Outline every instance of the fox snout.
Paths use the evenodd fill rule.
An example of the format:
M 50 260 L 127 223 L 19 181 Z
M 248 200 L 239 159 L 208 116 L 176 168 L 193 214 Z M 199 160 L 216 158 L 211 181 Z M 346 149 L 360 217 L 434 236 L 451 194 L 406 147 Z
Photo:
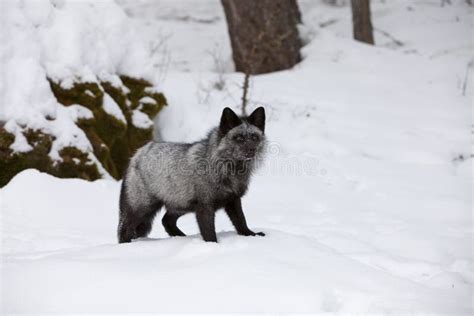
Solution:
M 244 153 L 245 157 L 248 158 L 253 158 L 255 156 L 256 152 L 256 148 L 249 148 L 251 149 L 247 149 Z

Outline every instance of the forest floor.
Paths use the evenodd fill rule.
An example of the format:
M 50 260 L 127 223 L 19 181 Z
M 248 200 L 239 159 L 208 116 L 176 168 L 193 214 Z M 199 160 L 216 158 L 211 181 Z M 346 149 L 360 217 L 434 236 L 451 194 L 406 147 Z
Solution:
M 472 85 L 473 10 L 462 1 L 441 7 L 438 1 L 372 1 L 376 47 L 352 41 L 350 7 L 330 7 L 319 1 L 299 1 L 304 23 L 300 30 L 305 43 L 302 62 L 292 70 L 252 77 L 250 93 L 250 106 L 264 105 L 267 112 L 267 136 L 270 142 L 266 165 L 256 173 L 243 203 L 250 228 L 267 233 L 265 237 L 243 237 L 236 235 L 229 220 L 220 212 L 217 217 L 218 244 L 203 243 L 192 214 L 184 216 L 177 225 L 190 236 L 168 238 L 158 217 L 150 237 L 127 244 L 116 244 L 120 182 L 105 180 L 91 182 L 75 179 L 59 179 L 30 169 L 21 173 L 0 191 L 2 252 L 2 313 L 129 312 L 319 312 L 396 314 L 415 313 L 472 314 L 473 287 L 472 148 Z M 157 137 L 169 141 L 195 141 L 205 136 L 207 130 L 217 124 L 224 105 L 239 110 L 243 75 L 233 72 L 230 45 L 220 1 L 119 1 L 158 53 L 156 68 L 163 76 L 163 90 L 170 104 L 156 119 Z

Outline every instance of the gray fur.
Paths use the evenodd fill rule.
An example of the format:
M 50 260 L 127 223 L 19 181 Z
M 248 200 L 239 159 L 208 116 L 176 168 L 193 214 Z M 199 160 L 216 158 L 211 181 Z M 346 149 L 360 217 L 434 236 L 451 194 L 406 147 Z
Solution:
M 238 118 L 232 110 L 226 108 L 223 112 L 220 125 L 210 131 L 206 139 L 190 144 L 184 143 L 150 142 L 138 150 L 131 160 L 123 180 L 120 202 L 119 242 L 128 242 L 134 238 L 146 236 L 151 229 L 151 224 L 156 213 L 164 204 L 167 212 L 163 220 L 166 231 L 172 236 L 181 236 L 185 235 L 176 226 L 177 217 L 189 212 L 195 212 L 203 239 L 215 242 L 214 213 L 220 208 L 225 208 L 240 235 L 257 235 L 247 228 L 241 208 L 240 198 L 246 193 L 251 176 L 261 158 L 265 144 L 264 126 L 265 116 L 263 108 L 256 109 L 249 117 Z

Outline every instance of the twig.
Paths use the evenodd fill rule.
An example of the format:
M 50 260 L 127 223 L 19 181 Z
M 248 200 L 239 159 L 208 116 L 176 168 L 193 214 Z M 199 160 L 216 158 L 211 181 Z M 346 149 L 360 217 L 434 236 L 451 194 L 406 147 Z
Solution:
M 164 34 L 160 32 L 158 37 L 158 41 L 150 43 L 150 56 L 153 60 L 153 67 L 158 68 L 159 72 L 158 71 L 159 76 L 158 80 L 161 82 L 165 81 L 167 74 L 169 68 L 171 63 L 171 54 L 168 47 L 168 43 L 170 38 L 171 38 L 172 34 Z
M 467 85 L 469 79 L 469 75 L 470 69 L 473 65 L 474 63 L 474 59 L 473 59 L 469 61 L 466 67 L 465 77 L 464 80 L 462 88 L 462 95 L 464 96 L 466 95 Z
M 224 63 L 221 56 L 221 48 L 219 44 L 215 43 L 215 47 L 211 50 L 207 50 L 207 52 L 211 57 L 213 61 L 215 68 L 216 73 L 217 71 L 217 79 L 214 83 L 213 87 L 220 91 L 224 89 L 226 84 L 225 80 L 224 71 L 225 73 L 224 67 Z
M 246 106 L 247 108 L 247 97 L 249 84 L 250 74 L 251 73 L 247 72 L 245 73 L 243 89 L 242 104 L 242 115 L 245 116 L 247 115 Z
M 445 4 L 447 4 L 451 5 L 451 3 L 452 5 L 451 0 L 441 0 L 441 7 L 444 7 Z
M 319 27 L 324 28 L 333 24 L 339 21 L 336 19 L 330 19 L 330 20 L 319 23 Z
M 404 44 L 403 42 L 399 40 L 394 37 L 389 33 L 380 29 L 374 27 L 373 29 L 376 31 L 389 38 L 399 47 L 404 46 Z

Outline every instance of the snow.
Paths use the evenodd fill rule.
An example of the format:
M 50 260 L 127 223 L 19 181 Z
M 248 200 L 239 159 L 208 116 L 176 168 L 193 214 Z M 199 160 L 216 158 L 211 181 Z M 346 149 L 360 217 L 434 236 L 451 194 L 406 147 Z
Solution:
M 105 111 L 106 112 L 125 124 L 126 124 L 126 119 L 117 103 L 106 93 L 105 92 L 103 99 L 103 107 Z
M 376 311 L 407 312 L 421 310 L 428 312 L 464 311 L 462 301 L 470 297 L 458 289 L 429 287 L 409 276 L 389 273 L 383 268 L 357 260 L 333 247 L 328 247 L 326 239 L 285 227 L 280 218 L 288 211 L 284 207 L 276 208 L 273 214 L 263 207 L 253 193 L 247 204 L 249 220 L 257 230 L 264 229 L 267 237 L 238 237 L 231 229 L 227 219 L 218 214 L 219 244 L 209 244 L 201 240 L 191 216 L 187 216 L 182 226 L 192 236 L 183 238 L 168 238 L 161 232 L 155 237 L 124 245 L 116 245 L 113 231 L 118 220 L 116 206 L 119 183 L 102 179 L 91 183 L 75 179 L 62 180 L 33 170 L 28 170 L 19 174 L 0 194 L 4 208 L 11 211 L 3 215 L 3 284 L 8 290 L 3 293 L 4 312 L 115 312 L 194 312 L 199 311 L 232 312 L 297 312 L 312 311 L 335 312 L 359 312 Z M 353 251 L 376 259 L 380 258 L 393 265 L 392 271 L 410 271 L 415 275 L 434 272 L 430 264 L 416 261 L 394 260 L 356 240 L 340 238 L 340 242 Z M 319 219 L 301 218 L 307 225 L 320 230 L 322 226 L 332 226 L 325 218 L 326 211 L 318 209 Z M 272 190 L 277 186 L 270 180 L 264 184 Z M 25 190 L 32 193 L 28 199 L 21 199 Z M 187 304 L 177 305 L 177 298 L 185 299 Z M 56 196 L 52 204 L 50 196 Z
M 83 106 L 77 104 L 73 104 L 65 108 L 65 111 L 69 113 L 73 121 L 76 122 L 81 119 L 93 119 L 93 115 L 92 111 Z
M 16 152 L 20 153 L 27 152 L 31 150 L 32 150 L 32 146 L 28 144 L 26 137 L 21 133 L 22 129 L 16 124 L 12 121 L 10 121 L 5 124 L 5 129 L 16 136 L 14 141 L 10 146 L 10 148 Z
M 2 232 L 2 313 L 202 312 L 297 312 L 353 314 L 441 314 L 468 315 L 473 313 L 473 252 L 471 128 L 472 120 L 472 73 L 465 92 L 462 88 L 467 66 L 472 58 L 472 10 L 461 0 L 441 8 L 438 1 L 373 1 L 374 25 L 398 38 L 405 46 L 395 46 L 390 39 L 376 32 L 377 48 L 352 41 L 348 6 L 333 8 L 314 0 L 300 2 L 307 44 L 303 49 L 304 60 L 292 70 L 252 77 L 249 106 L 265 105 L 267 113 L 267 136 L 270 142 L 265 164 L 255 176 L 242 203 L 250 228 L 267 233 L 265 237 L 238 237 L 223 212 L 217 214 L 218 245 L 202 242 L 192 213 L 181 218 L 178 225 L 189 237 L 168 238 L 157 217 L 151 237 L 120 246 L 116 242 L 120 182 L 105 179 L 91 182 L 75 179 L 59 179 L 29 169 L 19 174 L 0 192 Z M 167 46 L 159 54 L 171 56 L 162 87 L 169 103 L 156 119 L 160 136 L 167 141 L 195 141 L 217 122 L 224 105 L 239 109 L 243 76 L 232 71 L 230 49 L 220 1 L 190 2 L 192 1 L 119 1 L 150 47 Z M 226 84 L 222 90 L 212 88 L 222 76 Z M 336 22 L 323 28 L 318 25 L 333 18 Z M 214 56 L 222 57 L 217 67 Z
M 142 97 L 139 101 L 139 103 L 148 104 L 156 104 L 156 101 L 152 98 L 148 96 L 144 96 L 146 97 Z
M 132 111 L 132 123 L 135 127 L 145 129 L 147 129 L 153 126 L 153 121 L 145 114 L 139 110 L 138 109 Z

